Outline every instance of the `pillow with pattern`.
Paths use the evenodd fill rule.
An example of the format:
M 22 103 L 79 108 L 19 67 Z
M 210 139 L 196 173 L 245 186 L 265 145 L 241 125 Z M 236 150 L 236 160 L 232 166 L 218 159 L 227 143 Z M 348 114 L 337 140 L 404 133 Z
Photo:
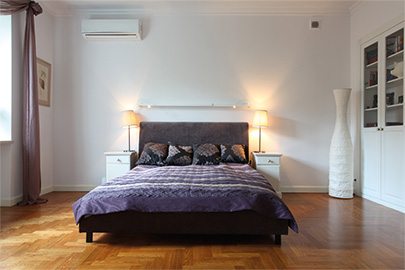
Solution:
M 194 145 L 193 163 L 191 164 L 196 165 L 219 165 L 220 163 L 221 158 L 220 154 L 220 150 L 218 146 L 214 144 L 201 144 L 197 145 Z
M 165 161 L 167 157 L 168 153 L 168 145 L 164 144 L 154 143 L 147 143 L 146 145 L 145 143 L 143 150 L 139 159 L 137 162 L 137 165 L 158 165 L 160 166 L 165 165 Z
M 232 145 L 221 145 L 221 160 L 222 162 L 233 163 L 247 163 L 247 161 L 245 151 L 245 146 L 241 144 L 236 144 Z
M 168 151 L 168 155 L 166 160 L 166 164 L 168 165 L 172 165 L 183 166 L 190 165 L 192 164 L 193 152 L 193 147 L 191 146 L 173 145 L 169 145 Z

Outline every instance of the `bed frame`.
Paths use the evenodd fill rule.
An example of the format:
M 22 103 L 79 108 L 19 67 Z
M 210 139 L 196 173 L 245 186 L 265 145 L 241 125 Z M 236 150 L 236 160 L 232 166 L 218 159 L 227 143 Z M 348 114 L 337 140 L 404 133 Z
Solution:
M 224 212 L 194 212 L 148 213 L 132 211 L 125 211 L 116 213 L 85 216 L 79 221 L 79 232 L 86 232 L 86 242 L 93 242 L 93 232 L 112 233 L 143 233 L 166 234 L 235 234 L 258 235 L 274 235 L 276 245 L 281 243 L 281 235 L 288 235 L 288 220 L 282 219 L 270 219 L 252 211 Z M 140 122 L 139 149 L 143 149 L 144 145 L 149 142 L 189 145 L 203 143 L 230 144 L 244 144 L 246 155 L 249 156 L 248 144 L 249 132 L 248 123 L 194 122 Z

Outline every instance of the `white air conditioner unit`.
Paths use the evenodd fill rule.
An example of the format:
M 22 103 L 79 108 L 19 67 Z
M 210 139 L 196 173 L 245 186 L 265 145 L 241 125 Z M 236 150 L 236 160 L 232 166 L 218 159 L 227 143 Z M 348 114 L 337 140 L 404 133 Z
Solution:
M 126 39 L 141 40 L 141 24 L 139 20 L 133 19 L 83 19 L 82 22 L 82 29 L 81 33 L 85 39 Z

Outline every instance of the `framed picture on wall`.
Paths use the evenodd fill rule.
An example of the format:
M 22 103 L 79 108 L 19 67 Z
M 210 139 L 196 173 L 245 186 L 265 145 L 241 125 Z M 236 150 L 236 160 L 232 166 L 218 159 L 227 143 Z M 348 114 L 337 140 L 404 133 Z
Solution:
M 51 81 L 51 64 L 39 58 L 37 58 L 37 66 L 38 88 L 38 101 L 40 105 L 46 106 L 50 107 L 50 103 Z

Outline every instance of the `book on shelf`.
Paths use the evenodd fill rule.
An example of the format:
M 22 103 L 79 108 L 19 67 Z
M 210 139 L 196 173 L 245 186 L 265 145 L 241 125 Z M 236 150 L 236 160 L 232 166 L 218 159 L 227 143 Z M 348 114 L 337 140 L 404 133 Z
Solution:
M 386 126 L 398 126 L 403 125 L 403 122 L 386 122 Z
M 387 53 L 387 57 L 400 51 L 403 50 L 403 35 L 399 35 L 395 36 L 392 36 L 387 38 L 387 43 L 386 47 Z
M 372 86 L 377 84 L 378 82 L 378 72 L 376 71 L 370 71 L 369 74 L 368 86 Z
M 377 49 L 373 49 L 373 50 L 366 52 L 366 65 L 372 64 L 372 63 L 376 62 L 378 58 L 378 54 Z
M 393 92 L 389 93 L 386 93 L 386 105 L 394 105 L 394 99 L 395 93 Z
M 375 122 L 371 122 L 373 123 L 365 123 L 365 127 L 377 127 L 377 123 Z

